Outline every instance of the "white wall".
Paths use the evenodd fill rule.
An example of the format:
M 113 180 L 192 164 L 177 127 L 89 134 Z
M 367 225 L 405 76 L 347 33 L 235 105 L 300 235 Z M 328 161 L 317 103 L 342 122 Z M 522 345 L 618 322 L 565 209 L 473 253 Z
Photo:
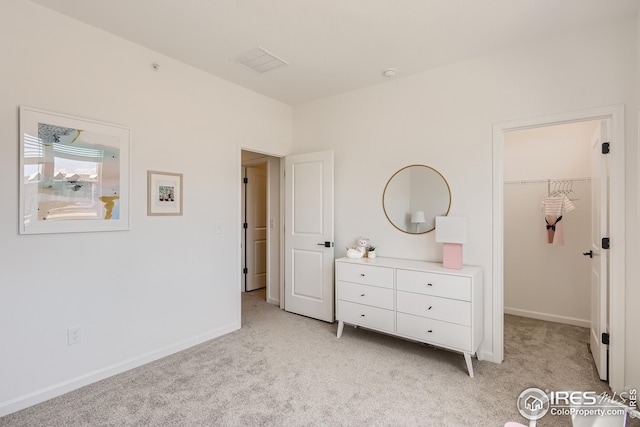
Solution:
M 389 81 L 373 87 L 294 107 L 294 146 L 296 153 L 331 148 L 335 150 L 336 220 L 336 248 L 346 247 L 359 235 L 369 236 L 381 256 L 403 257 L 427 260 L 441 260 L 441 247 L 433 242 L 433 234 L 413 236 L 398 232 L 384 218 L 380 200 L 386 180 L 398 169 L 411 163 L 423 163 L 440 171 L 449 182 L 453 198 L 450 214 L 470 216 L 470 238 L 464 249 L 464 262 L 485 267 L 485 339 L 479 351 L 483 357 L 493 358 L 492 310 L 502 310 L 493 306 L 492 214 L 492 125 L 499 122 L 617 104 L 626 104 L 626 137 L 628 150 L 628 170 L 636 171 L 637 118 L 636 17 L 625 20 L 508 50 L 410 77 Z M 638 205 L 635 185 L 629 186 L 628 197 L 632 205 Z M 628 385 L 640 386 L 640 377 L 627 375 Z M 627 363 L 637 360 L 640 353 L 627 353 Z M 638 320 L 638 315 L 628 309 L 628 321 Z M 628 287 L 637 287 L 637 281 L 628 276 Z
M 291 107 L 256 94 L 24 0 L 3 0 L 0 4 L 0 169 L 3 179 L 3 208 L 0 212 L 0 344 L 0 415 L 235 329 L 240 327 L 239 306 L 239 146 L 250 146 L 265 152 L 286 153 L 291 151 Z M 18 107 L 22 105 L 129 126 L 133 131 L 131 162 L 131 231 L 48 235 L 18 235 Z M 146 217 L 146 173 L 148 169 L 184 173 L 184 215 L 180 217 Z M 82 344 L 67 346 L 67 327 L 81 326 Z M 223 224 L 223 234 L 214 234 L 214 222 Z M 151 69 L 152 62 L 161 64 L 158 73 Z
M 634 133 L 634 139 L 627 144 L 626 170 L 627 176 L 627 218 L 626 229 L 628 238 L 626 244 L 627 268 L 627 285 L 626 300 L 627 326 L 625 343 L 627 355 L 635 355 L 634 358 L 627 357 L 626 361 L 627 385 L 638 388 L 640 384 L 640 340 L 637 335 L 637 330 L 640 323 L 640 311 L 637 304 L 640 300 L 640 250 L 640 145 L 638 141 L 640 141 L 639 126 L 629 128 L 629 131 Z M 637 17 L 636 37 L 635 91 L 636 95 L 640 100 L 640 11 Z M 629 106 L 628 115 L 638 118 L 640 111 L 637 104 Z
M 589 327 L 590 323 L 590 259 L 581 254 L 590 248 L 591 216 L 591 182 L 582 180 L 560 186 L 556 184 L 550 185 L 545 180 L 589 177 L 591 173 L 590 167 L 591 137 L 599 121 L 591 121 L 515 131 L 506 133 L 504 147 L 504 288 L 504 304 L 506 313 Z M 541 202 L 551 189 L 573 190 L 567 197 L 573 200 L 574 210 L 564 215 L 562 221 L 565 237 L 563 246 L 548 243 L 544 215 L 541 211 Z
M 284 270 L 282 253 L 284 249 L 281 244 L 282 238 L 281 215 L 283 215 L 281 207 L 283 201 L 280 196 L 281 188 L 281 158 L 270 156 L 268 160 L 269 181 L 268 196 L 269 223 L 268 238 L 268 252 L 267 256 L 268 268 L 268 283 L 266 299 L 268 303 L 278 305 L 283 308 L 283 299 L 281 299 L 281 289 L 284 285 L 281 273 Z

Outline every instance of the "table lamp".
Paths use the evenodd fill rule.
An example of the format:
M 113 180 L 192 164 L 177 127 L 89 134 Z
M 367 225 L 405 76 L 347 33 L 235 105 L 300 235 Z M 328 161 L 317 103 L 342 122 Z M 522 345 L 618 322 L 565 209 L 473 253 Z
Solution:
M 418 233 L 420 224 L 425 223 L 426 223 L 426 221 L 424 211 L 416 211 L 412 213 L 411 219 L 411 223 L 412 223 L 416 224 L 416 233 Z
M 443 267 L 451 269 L 462 269 L 463 249 L 462 245 L 467 242 L 468 217 L 437 216 L 435 223 L 435 241 L 443 244 Z

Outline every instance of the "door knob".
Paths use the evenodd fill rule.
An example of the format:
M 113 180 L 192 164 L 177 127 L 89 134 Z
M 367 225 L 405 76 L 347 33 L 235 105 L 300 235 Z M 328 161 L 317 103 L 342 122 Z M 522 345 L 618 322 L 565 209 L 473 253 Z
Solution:
M 590 256 L 588 257 L 593 258 L 593 250 L 591 250 L 588 252 L 583 253 L 584 256 Z

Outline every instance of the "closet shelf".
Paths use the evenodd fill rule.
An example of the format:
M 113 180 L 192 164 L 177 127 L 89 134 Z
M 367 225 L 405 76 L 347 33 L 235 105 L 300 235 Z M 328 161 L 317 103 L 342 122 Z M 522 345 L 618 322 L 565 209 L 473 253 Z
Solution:
M 504 184 L 547 184 L 547 195 L 558 194 L 562 194 L 568 197 L 571 201 L 579 200 L 573 189 L 573 182 L 584 182 L 591 181 L 591 177 L 580 177 L 576 178 L 550 179 L 505 181 Z
M 552 184 L 567 182 L 582 182 L 591 181 L 591 177 L 578 177 L 576 178 L 572 178 L 550 179 L 542 179 L 526 180 L 522 180 L 504 181 L 504 184 L 533 184 L 537 183 Z

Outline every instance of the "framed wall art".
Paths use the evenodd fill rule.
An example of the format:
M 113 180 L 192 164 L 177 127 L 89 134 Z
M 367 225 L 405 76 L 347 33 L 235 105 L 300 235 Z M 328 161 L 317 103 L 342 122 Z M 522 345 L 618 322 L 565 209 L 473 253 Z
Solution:
M 20 199 L 19 234 L 57 233 L 129 230 L 129 191 L 131 130 L 126 127 L 20 106 Z
M 182 215 L 183 211 L 183 175 L 178 173 L 174 173 L 154 171 L 148 171 L 147 176 L 148 186 L 147 215 L 151 216 L 158 215 L 162 215 L 166 216 L 171 215 Z

